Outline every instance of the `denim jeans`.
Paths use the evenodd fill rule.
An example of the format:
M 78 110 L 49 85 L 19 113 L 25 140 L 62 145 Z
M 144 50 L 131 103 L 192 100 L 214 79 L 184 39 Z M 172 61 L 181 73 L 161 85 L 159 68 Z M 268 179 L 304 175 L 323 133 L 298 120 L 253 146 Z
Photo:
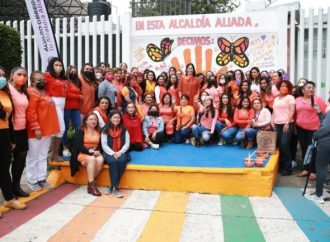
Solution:
M 66 109 L 65 108 L 64 113 L 65 131 L 63 135 L 62 142 L 63 145 L 67 145 L 68 144 L 67 137 L 67 132 L 69 128 L 70 122 L 71 119 L 74 129 L 76 130 L 80 127 L 81 123 L 80 114 L 80 110 L 78 109 Z
M 176 131 L 174 137 L 174 143 L 178 144 L 179 143 L 184 143 L 186 139 L 188 139 L 191 132 L 191 128 L 184 128 L 186 129 L 178 130 Z
M 236 134 L 238 130 L 238 128 L 236 127 L 232 127 L 227 129 L 221 134 L 221 136 L 225 141 L 232 141 Z
M 285 134 L 283 131 L 284 124 L 276 124 L 277 140 L 277 147 L 279 147 L 280 153 L 280 172 L 292 172 L 291 158 L 290 145 L 291 138 L 293 129 L 293 124 L 291 123 L 290 122 L 288 131 Z
M 192 133 L 193 137 L 197 138 L 203 135 L 201 134 L 205 131 L 210 131 L 210 129 L 208 129 L 201 125 L 196 125 L 195 123 L 192 127 Z
M 317 176 L 316 185 L 316 194 L 318 197 L 322 196 L 323 192 L 323 187 L 326 180 L 327 172 L 327 167 L 329 163 L 330 165 L 330 151 L 329 146 L 330 148 L 330 143 L 328 142 L 320 142 L 317 144 L 317 148 L 316 165 L 316 172 Z
M 115 157 L 107 154 L 105 154 L 105 162 L 108 164 L 109 168 L 109 174 L 110 178 L 111 186 L 118 188 L 120 181 L 121 178 L 126 168 L 126 165 L 128 161 L 127 159 L 127 155 L 128 154 L 124 153 L 117 159 L 113 158 Z
M 249 140 L 247 141 L 251 140 L 256 137 L 257 131 L 256 129 L 252 128 L 246 128 L 245 136 L 243 133 L 244 128 L 239 128 L 236 134 L 235 139 L 239 142 L 243 141 L 244 140 Z

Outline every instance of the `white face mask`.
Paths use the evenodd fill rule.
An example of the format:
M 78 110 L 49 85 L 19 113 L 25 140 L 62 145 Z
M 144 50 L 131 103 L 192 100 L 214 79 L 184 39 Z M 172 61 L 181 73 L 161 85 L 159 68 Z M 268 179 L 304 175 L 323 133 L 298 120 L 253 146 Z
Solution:
M 220 79 L 220 84 L 225 84 L 225 79 Z
M 102 73 L 98 73 L 100 72 L 96 73 L 95 74 L 96 79 L 102 79 L 103 75 L 102 77 Z

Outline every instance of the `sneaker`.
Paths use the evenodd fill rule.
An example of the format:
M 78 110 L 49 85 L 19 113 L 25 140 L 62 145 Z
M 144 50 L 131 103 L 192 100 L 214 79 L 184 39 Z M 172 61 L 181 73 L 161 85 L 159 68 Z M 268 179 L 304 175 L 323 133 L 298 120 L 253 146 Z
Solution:
M 38 184 L 39 184 L 41 188 L 43 188 L 47 190 L 51 190 L 52 188 L 50 184 L 45 181 L 47 180 L 42 180 L 44 181 L 39 181 Z
M 111 195 L 113 191 L 113 187 L 111 186 L 107 187 L 104 191 L 104 194 L 109 195 Z
M 26 204 L 22 203 L 17 200 L 13 199 L 14 200 L 6 201 L 4 203 L 4 207 L 18 210 L 21 210 L 26 208 Z
M 323 196 L 319 197 L 315 195 L 317 194 L 313 193 L 311 194 L 305 194 L 304 196 L 305 198 L 318 203 L 320 204 L 324 204 L 325 201 L 324 200 Z
M 114 196 L 117 198 L 122 198 L 125 196 L 119 191 L 121 190 L 115 189 L 114 190 Z
M 31 190 L 35 192 L 40 191 L 42 188 L 37 181 L 37 183 L 31 183 L 29 182 L 27 183 Z
M 186 139 L 185 143 L 188 144 L 190 143 L 189 139 Z
M 159 144 L 155 144 L 151 143 L 150 145 L 152 149 L 159 149 Z
M 71 153 L 68 149 L 64 149 L 66 150 L 63 150 L 63 156 L 66 157 L 71 157 Z
M 216 144 L 220 146 L 224 145 L 224 140 L 220 138 L 219 142 Z
M 238 142 L 235 138 L 232 143 L 232 145 L 236 145 L 234 146 L 238 145 Z

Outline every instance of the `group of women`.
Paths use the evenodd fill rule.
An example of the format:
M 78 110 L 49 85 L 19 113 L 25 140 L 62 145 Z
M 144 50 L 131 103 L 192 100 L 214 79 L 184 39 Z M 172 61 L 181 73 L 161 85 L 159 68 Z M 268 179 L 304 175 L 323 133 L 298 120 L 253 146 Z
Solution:
M 78 68 L 70 65 L 65 72 L 61 59 L 52 57 L 45 73 L 34 71 L 30 76 L 30 86 L 27 85 L 28 78 L 26 70 L 21 67 L 15 67 L 7 77 L 4 69 L 0 67 L 0 134 L 0 157 L 4 157 L 0 169 L 0 186 L 6 201 L 5 206 L 16 209 L 22 209 L 26 206 L 15 198 L 30 195 L 20 188 L 20 180 L 26 163 L 28 184 L 33 191 L 52 188 L 46 181 L 47 171 L 47 159 L 61 161 L 60 150 L 63 146 L 63 156 L 70 157 L 71 173 L 73 177 L 81 165 L 87 167 L 88 193 L 97 196 L 101 195 L 94 180 L 100 172 L 105 161 L 109 166 L 110 185 L 104 193 L 124 197 L 118 187 L 127 163 L 130 159 L 129 150 L 143 151 L 147 146 L 158 150 L 163 142 L 182 143 L 190 143 L 196 147 L 214 142 L 220 146 L 229 143 L 250 149 L 254 146 L 258 130 L 275 130 L 280 151 L 280 174 L 285 175 L 292 175 L 292 159 L 294 161 L 298 140 L 304 157 L 308 146 L 318 133 L 322 119 L 326 112 L 326 104 L 321 98 L 314 95 L 315 83 L 304 79 L 299 80 L 297 86 L 293 86 L 284 71 L 261 71 L 255 66 L 245 73 L 241 70 L 229 71 L 225 73 L 196 73 L 194 65 L 190 62 L 186 67 L 185 73 L 173 67 L 157 76 L 151 69 L 141 72 L 134 66 L 129 74 L 126 63 L 121 63 L 119 68 L 110 68 L 105 62 L 94 68 L 92 64 L 85 63 L 78 74 Z M 67 132 L 71 125 L 75 130 L 72 146 L 68 140 Z M 315 158 L 311 168 L 311 179 L 316 179 Z M 305 167 L 300 176 L 309 175 L 309 168 Z M 13 161 L 10 169 L 12 153 Z

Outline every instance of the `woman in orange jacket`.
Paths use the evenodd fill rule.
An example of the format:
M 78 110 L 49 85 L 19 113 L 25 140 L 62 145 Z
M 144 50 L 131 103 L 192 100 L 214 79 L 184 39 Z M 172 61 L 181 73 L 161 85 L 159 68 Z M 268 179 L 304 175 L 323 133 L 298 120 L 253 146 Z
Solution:
M 28 180 L 28 184 L 32 191 L 38 191 L 43 188 L 50 189 L 50 185 L 46 182 L 47 172 L 47 159 L 48 151 L 51 141 L 51 136 L 60 132 L 60 129 L 56 111 L 55 104 L 51 98 L 44 89 L 45 89 L 45 81 L 43 78 L 43 73 L 39 71 L 34 71 L 31 75 L 30 82 L 31 80 L 31 85 L 27 90 L 29 98 L 29 104 L 26 111 L 27 123 L 27 128 L 29 148 L 26 161 L 26 171 Z

